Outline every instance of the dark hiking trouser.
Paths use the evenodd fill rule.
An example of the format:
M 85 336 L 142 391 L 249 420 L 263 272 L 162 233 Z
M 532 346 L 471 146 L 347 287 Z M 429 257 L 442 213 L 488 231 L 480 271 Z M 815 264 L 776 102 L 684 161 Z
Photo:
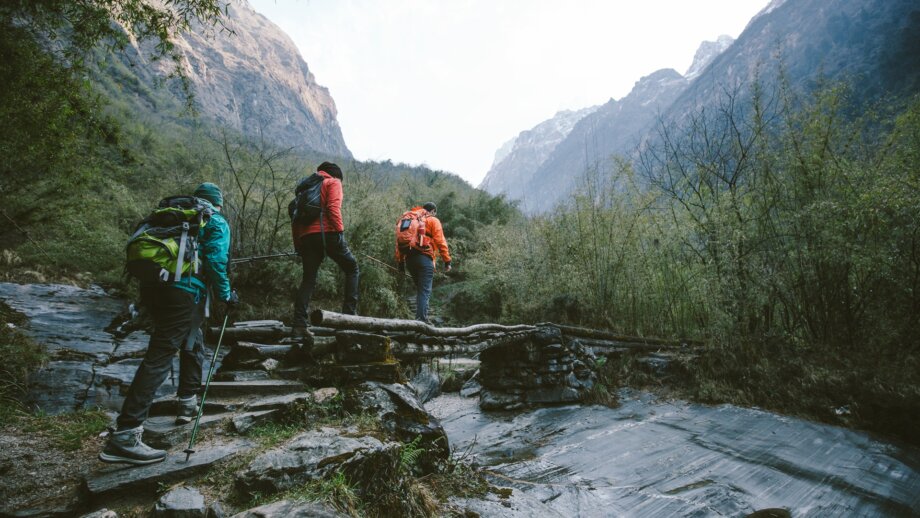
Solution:
M 416 286 L 416 320 L 428 323 L 428 307 L 431 294 L 434 269 L 433 260 L 428 256 L 419 252 L 411 250 L 406 259 L 406 266 Z
M 295 249 L 302 258 L 303 274 L 302 281 L 295 300 L 293 327 L 305 327 L 309 324 L 308 315 L 308 310 L 316 284 L 316 277 L 321 264 L 326 256 L 333 260 L 339 267 L 345 275 L 345 283 L 344 298 L 341 311 L 345 314 L 356 314 L 358 301 L 359 268 L 357 262 L 348 247 L 343 234 L 339 232 L 328 232 L 324 234 L 318 233 L 305 235 L 300 238 Z M 325 239 L 325 251 L 322 243 Z
M 142 287 L 141 296 L 142 303 L 150 311 L 154 327 L 145 356 L 134 377 L 117 420 L 118 430 L 130 429 L 141 425 L 147 417 L 148 412 L 157 390 L 168 376 L 175 353 L 180 353 L 180 370 L 177 397 L 187 398 L 198 394 L 201 388 L 203 359 L 201 326 L 203 322 L 205 299 L 203 295 L 198 297 L 181 289 L 168 286 Z

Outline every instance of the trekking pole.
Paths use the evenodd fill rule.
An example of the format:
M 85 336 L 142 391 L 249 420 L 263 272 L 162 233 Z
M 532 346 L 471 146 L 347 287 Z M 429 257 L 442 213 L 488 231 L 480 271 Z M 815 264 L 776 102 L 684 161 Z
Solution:
M 294 257 L 298 255 L 296 252 L 284 252 L 280 253 L 257 256 L 247 257 L 234 259 L 230 260 L 231 264 L 243 264 L 261 260 L 276 258 L 287 257 Z
M 384 266 L 385 267 L 398 273 L 400 273 L 399 269 L 392 266 L 376 258 L 361 252 L 360 256 L 361 255 Z M 411 276 L 406 272 L 401 272 L 406 276 L 411 278 Z
M 191 455 L 196 452 L 192 448 L 198 432 L 200 420 L 202 416 L 206 397 L 209 386 L 214 370 L 219 351 L 228 321 L 230 310 L 228 309 L 223 322 L 218 342 L 214 351 L 206 380 L 205 389 L 204 389 L 192 432 L 189 443 L 188 448 L 183 451 L 186 455 L 185 463 L 187 463 Z

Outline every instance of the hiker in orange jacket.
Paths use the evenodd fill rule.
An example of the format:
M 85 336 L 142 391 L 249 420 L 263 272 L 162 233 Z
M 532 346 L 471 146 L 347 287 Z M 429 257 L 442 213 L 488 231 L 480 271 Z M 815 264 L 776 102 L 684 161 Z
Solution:
M 316 277 L 320 266 L 326 256 L 333 260 L 345 274 L 345 289 L 342 313 L 349 314 L 357 314 L 359 271 L 358 265 L 345 240 L 343 219 L 341 210 L 343 194 L 341 169 L 335 163 L 323 162 L 317 169 L 317 174 L 323 178 L 321 189 L 321 216 L 305 226 L 295 220 L 292 224 L 292 232 L 295 248 L 302 260 L 303 278 L 297 294 L 292 328 L 295 335 L 305 335 L 308 322 L 308 309 L 316 283 Z
M 437 209 L 435 203 L 429 202 L 420 207 L 415 207 L 401 217 L 397 225 L 396 261 L 401 272 L 408 268 L 416 287 L 417 296 L 416 303 L 416 320 L 428 323 L 428 305 L 432 290 L 432 284 L 436 258 L 439 256 L 445 263 L 445 271 L 451 271 L 451 258 L 440 220 L 436 217 Z M 418 229 L 408 230 L 410 226 L 407 222 L 413 219 L 419 222 Z

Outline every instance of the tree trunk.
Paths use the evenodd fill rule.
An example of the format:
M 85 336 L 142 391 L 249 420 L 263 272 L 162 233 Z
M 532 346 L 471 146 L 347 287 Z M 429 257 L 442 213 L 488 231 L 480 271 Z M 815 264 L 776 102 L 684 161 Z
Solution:
M 372 332 L 412 332 L 425 335 L 444 337 L 458 337 L 486 331 L 511 332 L 536 330 L 534 326 L 527 325 L 505 326 L 497 324 L 479 324 L 461 328 L 440 328 L 432 326 L 423 322 L 411 320 L 387 319 L 340 314 L 322 310 L 317 310 L 311 313 L 311 324 L 335 328 L 342 328 Z

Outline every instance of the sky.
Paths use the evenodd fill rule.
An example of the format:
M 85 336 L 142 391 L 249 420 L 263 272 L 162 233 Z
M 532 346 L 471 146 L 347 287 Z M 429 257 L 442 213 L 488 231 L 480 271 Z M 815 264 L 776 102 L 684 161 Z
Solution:
M 251 5 L 290 35 L 319 84 L 328 88 L 335 101 L 345 142 L 357 159 L 400 162 L 456 173 L 476 187 L 485 176 L 499 147 L 522 131 L 532 128 L 561 110 L 576 110 L 626 96 L 638 79 L 664 67 L 685 73 L 700 43 L 726 34 L 736 39 L 751 18 L 769 3 L 764 0 L 250 0 Z

